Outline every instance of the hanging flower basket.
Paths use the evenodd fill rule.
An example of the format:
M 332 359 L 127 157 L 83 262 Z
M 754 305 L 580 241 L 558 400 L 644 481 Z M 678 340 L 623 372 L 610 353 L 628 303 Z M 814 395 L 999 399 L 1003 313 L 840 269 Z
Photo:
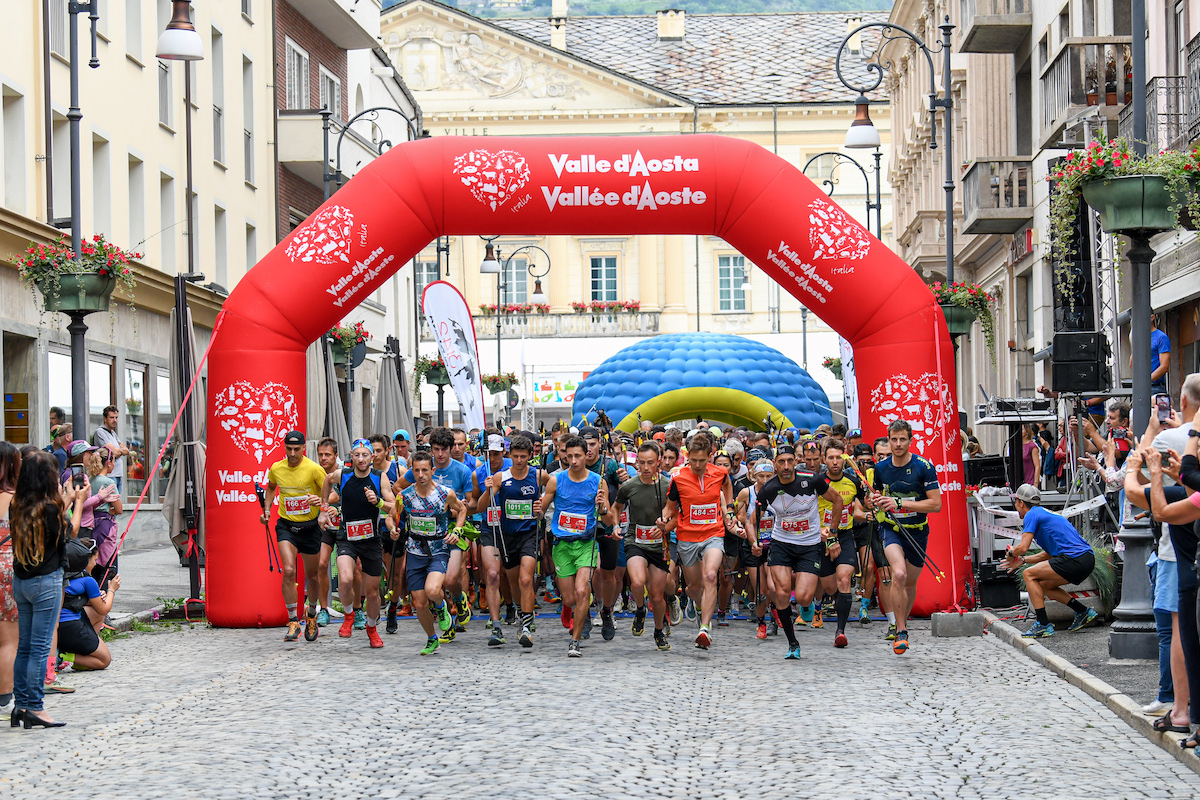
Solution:
M 518 381 L 514 373 L 504 373 L 493 375 L 486 375 L 482 376 L 482 384 L 493 394 L 495 394 L 506 391 L 517 385 Z
M 1124 233 L 1132 231 L 1163 231 L 1175 228 L 1180 222 L 1178 214 L 1180 206 L 1186 203 L 1186 199 L 1177 197 L 1168 190 L 1166 177 L 1159 175 L 1132 175 L 1084 182 L 1081 187 L 1084 200 L 1099 213 L 1102 229 L 1109 233 Z
M 80 260 L 76 261 L 69 241 L 65 236 L 48 244 L 31 243 L 22 256 L 16 261 L 21 281 L 41 292 L 44 309 L 49 312 L 103 312 L 109 310 L 111 296 L 117 284 L 131 300 L 136 284 L 130 260 L 142 257 L 139 253 L 124 250 L 106 241 L 102 235 L 98 234 L 81 242 Z
M 945 317 L 950 335 L 955 338 L 969 333 L 974 322 L 978 317 L 975 309 L 953 304 L 939 304 Z
M 843 379 L 842 365 L 840 357 L 826 357 L 822 362 L 822 366 L 830 371 L 836 379 L 841 380 Z
M 418 359 L 414 366 L 414 391 L 419 392 L 422 379 L 435 386 L 444 386 L 450 383 L 448 372 L 440 354 L 433 357 L 423 356 Z
M 426 380 L 432 385 L 439 386 L 449 385 L 450 381 L 446 368 L 443 366 L 430 369 L 425 375 Z
M 981 286 L 964 282 L 957 282 L 950 284 L 935 282 L 930 288 L 942 310 L 951 337 L 956 338 L 970 332 L 973 322 L 979 318 L 991 359 L 995 362 L 995 321 L 990 308 L 996 299 Z
M 333 344 L 332 351 L 334 363 L 340 365 L 347 365 L 354 361 L 361 363 L 366 351 L 366 343 L 372 338 L 370 333 L 366 331 L 364 322 L 360 321 L 350 326 L 336 326 L 327 333 Z

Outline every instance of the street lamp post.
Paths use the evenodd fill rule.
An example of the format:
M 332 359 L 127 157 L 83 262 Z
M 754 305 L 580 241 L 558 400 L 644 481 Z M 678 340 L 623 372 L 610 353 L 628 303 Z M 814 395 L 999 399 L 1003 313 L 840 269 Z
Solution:
M 832 197 L 837 183 L 833 174 L 842 163 L 848 163 L 856 167 L 863 177 L 867 188 L 866 194 L 867 226 L 869 230 L 872 209 L 876 214 L 876 235 L 878 239 L 882 239 L 881 198 L 881 160 L 882 154 L 877 144 L 873 153 L 875 161 L 874 172 L 876 180 L 875 191 L 875 199 L 873 203 L 870 194 L 871 187 L 869 175 L 861 163 L 849 155 L 836 151 L 828 151 L 817 154 L 808 159 L 802 170 L 805 174 L 814 161 L 823 156 L 832 156 L 834 161 L 829 177 L 821 181 L 827 188 L 827 196 Z
M 88 13 L 91 24 L 91 57 L 88 64 L 92 68 L 98 68 L 97 44 L 98 0 L 92 0 L 86 3 L 69 0 L 67 10 L 70 17 L 69 34 L 70 60 L 70 106 L 68 112 L 70 143 L 70 172 L 71 234 L 73 258 L 77 265 L 81 260 L 82 237 L 81 228 L 81 185 L 80 122 L 82 118 L 79 95 L 78 30 L 78 13 Z M 71 371 L 72 423 L 76 438 L 87 438 L 88 416 L 86 325 L 84 319 L 89 310 L 67 311 L 70 321 L 68 328 L 70 334 L 72 367 Z
M 497 346 L 497 374 L 501 374 L 502 293 L 508 289 L 505 277 L 512 262 L 517 255 L 527 252 L 538 251 L 546 258 L 545 269 L 536 268 L 536 262 L 530 262 L 526 268 L 529 275 L 535 279 L 534 291 L 530 298 L 533 303 L 544 303 L 548 301 L 542 285 L 542 278 L 549 274 L 551 263 L 550 256 L 544 249 L 536 245 L 528 245 L 515 249 L 501 264 L 499 247 L 493 244 L 497 236 L 480 236 L 487 242 L 484 259 L 480 268 L 481 274 L 497 274 L 496 340 Z
M 361 119 L 368 120 L 378 128 L 377 120 L 382 112 L 392 112 L 404 119 L 408 127 L 411 140 L 422 138 L 417 122 L 396 108 L 388 106 L 373 107 L 357 113 L 341 126 L 335 145 L 335 167 L 333 171 L 329 171 L 331 117 L 335 112 L 326 106 L 319 113 L 322 119 L 323 141 L 323 181 L 324 199 L 328 200 L 332 193 L 331 184 L 336 183 L 339 189 L 345 179 L 341 167 L 341 147 L 344 139 L 353 124 Z M 355 361 L 351 358 L 346 365 L 347 391 L 346 417 L 348 430 L 352 430 L 354 379 Z M 380 138 L 377 150 L 380 155 L 392 146 L 391 140 Z M 419 341 L 419 321 L 417 321 L 418 330 L 417 341 Z M 419 320 L 420 314 L 416 313 L 414 318 Z
M 192 148 L 191 62 L 204 59 L 203 44 L 191 21 L 190 2 L 186 0 L 174 0 L 172 19 L 158 39 L 155 56 L 164 60 L 181 60 L 185 62 L 186 213 L 187 227 L 187 273 L 174 276 L 177 360 L 179 365 L 180 398 L 185 398 L 193 368 L 187 326 L 190 320 L 186 294 L 187 283 L 203 281 L 204 276 L 195 272 Z M 195 539 L 199 524 L 200 507 L 196 483 L 194 451 L 195 434 L 190 406 L 196 401 L 187 396 L 181 413 L 180 446 L 184 486 L 182 511 L 189 542 L 188 557 L 190 588 L 188 603 L 200 600 L 199 546 Z
M 908 39 L 926 56 L 930 75 L 930 118 L 931 132 L 930 149 L 937 149 L 936 111 L 944 108 L 945 181 L 943 186 L 946 197 L 945 239 L 946 243 L 946 281 L 951 284 L 954 280 L 954 169 L 952 161 L 952 118 L 953 104 L 951 92 L 951 34 L 955 27 L 946 15 L 944 24 L 938 26 L 942 33 L 942 40 L 932 48 L 914 33 L 903 27 L 887 22 L 873 22 L 858 26 L 845 37 L 840 46 L 835 61 L 835 69 L 842 84 L 858 94 L 856 101 L 856 118 L 847 134 L 845 146 L 849 148 L 877 148 L 880 143 L 879 135 L 869 117 L 869 101 L 865 94 L 879 87 L 887 70 L 892 67 L 891 60 L 884 60 L 884 51 L 894 42 Z M 880 29 L 880 38 L 878 46 L 865 65 L 868 78 L 861 84 L 855 83 L 843 73 L 841 60 L 852 39 L 862 40 L 861 32 L 873 28 Z M 941 53 L 943 60 L 943 99 L 938 99 L 933 55 Z

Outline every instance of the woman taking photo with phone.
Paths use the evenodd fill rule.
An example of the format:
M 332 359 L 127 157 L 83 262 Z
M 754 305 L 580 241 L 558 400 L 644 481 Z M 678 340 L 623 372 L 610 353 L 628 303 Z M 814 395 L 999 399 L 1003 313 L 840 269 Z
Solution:
M 9 511 L 21 459 L 20 453 L 12 443 L 0 441 L 0 721 L 12 711 L 13 681 L 13 667 L 18 645 L 17 605 L 13 590 L 13 555 L 9 517 Z
M 22 724 L 26 730 L 35 727 L 60 727 L 66 724 L 54 721 L 43 709 L 43 676 L 62 601 L 66 542 L 77 534 L 87 489 L 77 487 L 70 480 L 64 486 L 58 483 L 58 462 L 52 455 L 38 452 L 25 461 L 19 473 L 10 510 L 14 564 L 14 590 L 18 611 L 19 642 L 14 667 L 14 709 L 10 718 L 12 728 Z M 69 502 L 71 517 L 65 516 Z

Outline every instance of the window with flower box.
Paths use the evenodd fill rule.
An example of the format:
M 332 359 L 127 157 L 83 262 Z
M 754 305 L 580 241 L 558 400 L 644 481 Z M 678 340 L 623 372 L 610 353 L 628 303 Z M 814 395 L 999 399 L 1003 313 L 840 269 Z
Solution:
M 592 256 L 590 260 L 590 299 L 594 301 L 610 301 L 614 302 L 618 299 L 617 294 L 617 264 L 618 260 L 616 256 Z

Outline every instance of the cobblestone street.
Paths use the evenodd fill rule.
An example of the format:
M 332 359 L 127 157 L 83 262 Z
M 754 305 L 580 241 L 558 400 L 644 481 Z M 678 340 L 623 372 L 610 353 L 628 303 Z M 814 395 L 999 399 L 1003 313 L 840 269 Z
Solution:
M 914 629 L 912 652 L 897 658 L 880 638 L 884 626 L 852 627 L 847 651 L 832 648 L 832 630 L 799 629 L 805 659 L 785 663 L 783 638 L 757 642 L 752 625 L 740 620 L 718 631 L 708 653 L 692 648 L 686 623 L 675 632 L 672 652 L 658 653 L 649 634 L 634 639 L 621 619 L 616 640 L 604 643 L 596 629 L 580 661 L 565 658 L 567 636 L 555 618 L 543 618 L 532 651 L 522 652 L 510 627 L 509 645 L 489 650 L 481 620 L 432 657 L 417 657 L 423 638 L 415 621 L 404 621 L 382 651 L 369 651 L 364 631 L 342 641 L 331 625 L 315 643 L 284 644 L 281 631 L 186 629 L 114 641 L 114 663 L 108 672 L 63 675 L 79 692 L 46 699 L 51 714 L 70 723 L 60 731 L 0 731 L 0 797 L 52 798 L 83 789 L 98 797 L 630 797 L 1019 797 L 1118 798 L 1195 797 L 1198 778 L 1087 696 L 993 638 L 933 640 L 925 623 Z

